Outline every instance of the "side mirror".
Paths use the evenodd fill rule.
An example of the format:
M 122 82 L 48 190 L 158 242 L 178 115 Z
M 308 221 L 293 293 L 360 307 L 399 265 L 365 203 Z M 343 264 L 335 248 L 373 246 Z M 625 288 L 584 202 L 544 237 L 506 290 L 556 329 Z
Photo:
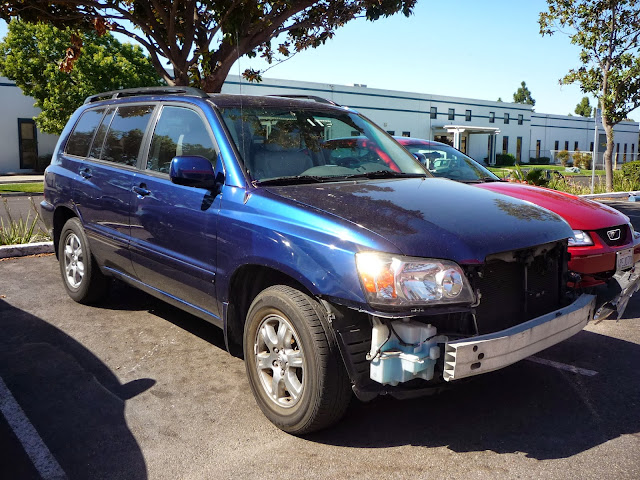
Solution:
M 181 185 L 211 189 L 215 187 L 216 181 L 212 164 L 209 160 L 201 156 L 177 156 L 172 159 L 170 166 L 170 178 L 172 182 Z

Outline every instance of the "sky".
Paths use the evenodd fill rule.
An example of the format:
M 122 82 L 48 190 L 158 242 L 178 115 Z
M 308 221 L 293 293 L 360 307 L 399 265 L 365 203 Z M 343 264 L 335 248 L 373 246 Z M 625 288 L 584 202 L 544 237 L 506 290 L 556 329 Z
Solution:
M 546 0 L 457 0 L 453 2 L 418 0 L 414 13 L 409 19 L 400 14 L 373 22 L 357 19 L 337 30 L 335 37 L 319 48 L 307 50 L 263 73 L 263 79 L 284 79 L 344 85 L 362 84 L 375 88 L 488 100 L 512 101 L 515 92 L 524 80 L 536 102 L 535 112 L 566 115 L 572 113 L 584 95 L 577 85 L 560 85 L 559 81 L 570 69 L 580 66 L 578 48 L 570 43 L 569 35 L 561 32 L 543 38 L 539 32 L 538 15 L 547 8 Z M 235 64 L 230 73 L 237 74 L 249 67 L 257 69 L 270 67 L 260 60 L 243 58 Z M 0 38 L 6 34 L 6 24 L 0 22 Z M 640 121 L 640 108 L 628 115 Z

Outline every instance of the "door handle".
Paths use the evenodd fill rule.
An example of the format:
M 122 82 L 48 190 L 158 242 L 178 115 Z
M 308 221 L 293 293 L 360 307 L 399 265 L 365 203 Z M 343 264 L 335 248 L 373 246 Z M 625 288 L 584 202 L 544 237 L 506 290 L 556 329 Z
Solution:
M 91 178 L 92 176 L 90 168 L 86 167 L 80 169 L 79 172 L 82 177 L 86 179 Z
M 138 195 L 138 198 L 142 198 L 151 194 L 151 191 L 146 188 L 146 183 L 145 185 L 144 183 L 139 186 L 134 186 L 132 187 L 132 191 Z

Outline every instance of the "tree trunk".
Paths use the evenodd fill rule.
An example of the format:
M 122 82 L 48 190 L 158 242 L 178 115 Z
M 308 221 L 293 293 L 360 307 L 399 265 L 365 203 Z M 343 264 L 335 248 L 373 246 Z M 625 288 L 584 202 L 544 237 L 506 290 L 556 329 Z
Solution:
M 607 192 L 613 192 L 613 173 L 612 156 L 614 145 L 614 136 L 613 127 L 603 115 L 603 125 L 606 135 L 607 142 L 606 143 L 606 149 L 604 153 L 605 179 L 605 183 Z

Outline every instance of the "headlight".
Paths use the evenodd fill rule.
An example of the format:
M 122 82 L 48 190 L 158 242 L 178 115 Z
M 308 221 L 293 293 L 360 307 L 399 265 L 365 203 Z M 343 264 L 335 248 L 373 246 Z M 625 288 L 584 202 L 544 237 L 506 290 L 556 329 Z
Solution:
M 579 230 L 573 230 L 574 236 L 568 239 L 568 246 L 586 246 L 593 245 L 593 241 L 587 232 Z
M 461 303 L 472 303 L 474 299 L 473 294 L 466 278 L 460 266 L 453 262 L 445 260 L 409 257 L 373 252 L 356 253 L 356 263 L 359 276 L 369 304 L 381 306 L 406 306 Z

